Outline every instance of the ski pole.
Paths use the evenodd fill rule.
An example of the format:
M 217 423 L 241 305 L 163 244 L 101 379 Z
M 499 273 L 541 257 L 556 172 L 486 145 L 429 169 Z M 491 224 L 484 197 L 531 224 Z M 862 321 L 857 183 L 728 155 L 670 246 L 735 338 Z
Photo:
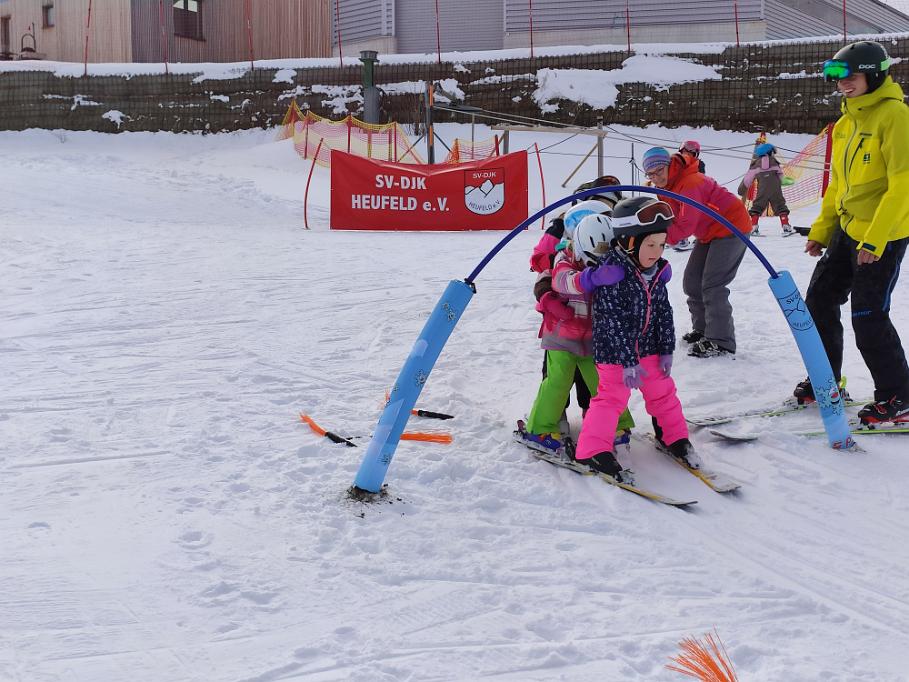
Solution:
M 455 416 L 443 413 L 413 408 L 410 412 L 413 415 L 419 416 L 427 418 L 432 418 L 442 420 L 453 419 Z M 386 391 L 385 398 L 387 403 L 390 399 L 390 395 L 388 391 Z
M 365 437 L 363 436 L 353 436 L 346 438 L 332 432 L 327 431 L 314 422 L 308 415 L 301 413 L 300 420 L 309 425 L 312 430 L 319 435 L 327 438 L 333 442 L 338 443 L 343 443 L 350 447 L 357 447 L 356 443 L 352 442 L 352 439 Z M 405 432 L 401 434 L 400 440 L 406 440 L 424 442 L 430 442 L 444 444 L 450 444 L 453 440 L 451 434 L 445 433 L 411 432 Z

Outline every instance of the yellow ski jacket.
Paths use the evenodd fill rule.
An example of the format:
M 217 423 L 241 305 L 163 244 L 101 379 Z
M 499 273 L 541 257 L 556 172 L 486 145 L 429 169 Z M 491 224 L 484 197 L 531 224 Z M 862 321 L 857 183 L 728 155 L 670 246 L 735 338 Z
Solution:
M 902 88 L 888 76 L 880 87 L 874 91 L 854 98 L 844 98 L 841 104 L 843 115 L 834 126 L 830 181 L 822 203 L 821 213 L 811 226 L 808 239 L 827 245 L 838 227 L 858 242 L 858 247 L 881 257 L 888 241 L 909 237 L 909 108 L 904 104 Z

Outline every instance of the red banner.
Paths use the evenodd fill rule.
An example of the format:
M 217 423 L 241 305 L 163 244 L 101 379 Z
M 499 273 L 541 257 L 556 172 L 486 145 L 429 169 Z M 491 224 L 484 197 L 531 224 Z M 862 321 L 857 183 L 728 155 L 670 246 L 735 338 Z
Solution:
M 419 165 L 381 162 L 332 149 L 331 156 L 331 229 L 408 231 L 425 230 L 511 230 L 528 217 L 528 184 L 527 153 L 519 152 L 484 160 L 453 165 Z

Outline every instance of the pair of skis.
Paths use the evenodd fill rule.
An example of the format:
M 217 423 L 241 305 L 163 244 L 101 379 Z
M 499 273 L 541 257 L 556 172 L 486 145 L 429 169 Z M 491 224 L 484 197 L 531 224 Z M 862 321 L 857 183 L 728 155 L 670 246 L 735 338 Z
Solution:
M 692 418 L 687 419 L 688 423 L 697 427 L 707 427 L 711 434 L 728 441 L 735 442 L 752 442 L 760 437 L 755 434 L 738 434 L 714 427 L 732 422 L 741 419 L 775 417 L 806 409 L 816 405 L 815 403 L 799 404 L 791 399 L 776 408 L 749 410 L 723 416 Z M 904 434 L 909 433 L 909 423 L 886 423 L 871 425 L 864 424 L 855 418 L 849 421 L 851 435 L 881 435 Z M 795 434 L 809 437 L 826 435 L 826 431 L 820 430 L 813 431 L 800 431 Z M 845 404 L 848 408 L 863 405 L 870 400 L 849 400 Z
M 558 451 L 549 450 L 542 447 L 536 447 L 523 437 L 524 427 L 523 421 L 518 421 L 518 428 L 514 433 L 515 440 L 528 447 L 535 458 L 585 476 L 595 476 L 614 486 L 635 494 L 649 500 L 670 506 L 683 508 L 696 504 L 698 500 L 679 500 L 634 484 L 625 483 L 605 473 L 597 472 L 571 458 L 574 446 L 570 438 L 563 438 L 565 445 Z M 652 444 L 671 459 L 695 476 L 709 487 L 719 493 L 733 492 L 739 488 L 740 484 L 715 472 L 705 469 L 696 469 L 689 467 L 670 455 L 660 447 L 655 439 L 634 434 L 634 439 Z

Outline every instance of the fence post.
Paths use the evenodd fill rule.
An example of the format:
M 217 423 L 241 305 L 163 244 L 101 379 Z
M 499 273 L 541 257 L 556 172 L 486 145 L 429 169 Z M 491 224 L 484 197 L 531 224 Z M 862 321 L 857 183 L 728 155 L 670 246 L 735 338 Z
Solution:
M 91 23 L 92 5 L 92 0 L 89 0 L 84 45 L 84 76 L 87 76 L 87 65 L 89 49 L 89 40 Z
M 834 124 L 830 123 L 826 126 L 826 142 L 825 149 L 824 168 L 822 178 L 822 188 L 821 193 L 824 197 L 829 184 L 832 156 L 832 132 Z
M 165 73 L 169 75 L 169 68 L 168 64 L 169 60 L 169 50 L 165 19 L 164 10 L 164 0 L 159 0 L 159 21 L 161 34 L 163 57 L 165 68 Z
M 603 165 L 604 161 L 603 156 L 603 139 L 602 135 L 598 135 L 596 148 L 597 148 L 598 161 L 597 165 L 598 173 L 597 177 L 602 177 L 604 173 L 604 169 Z M 603 126 L 603 119 L 601 117 L 597 119 L 597 128 L 602 134 Z

